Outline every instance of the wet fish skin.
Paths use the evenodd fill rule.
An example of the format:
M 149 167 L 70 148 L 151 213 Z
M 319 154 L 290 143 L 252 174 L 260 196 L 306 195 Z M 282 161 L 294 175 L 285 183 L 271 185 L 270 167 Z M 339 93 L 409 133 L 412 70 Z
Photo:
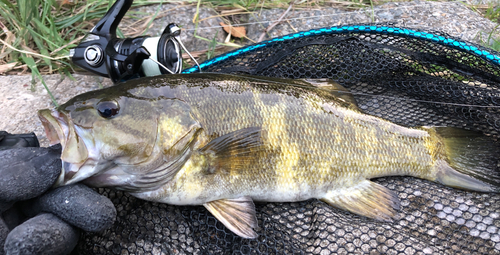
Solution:
M 408 175 L 474 190 L 498 192 L 497 187 L 457 172 L 450 165 L 443 138 L 432 128 L 410 129 L 357 111 L 351 100 L 339 96 L 338 92 L 341 88 L 333 84 L 319 87 L 306 81 L 215 74 L 165 75 L 164 76 L 131 81 L 119 86 L 80 95 L 58 108 L 57 112 L 42 111 L 40 115 L 48 133 L 56 133 L 64 148 L 62 159 L 66 164 L 66 174 L 59 179 L 62 185 L 82 180 L 91 185 L 99 187 L 109 186 L 129 191 L 133 196 L 152 201 L 183 205 L 202 204 L 235 233 L 247 238 L 254 238 L 256 222 L 253 201 L 298 201 L 317 198 L 337 207 L 365 216 L 382 220 L 391 220 L 399 203 L 396 194 L 368 179 L 385 176 Z M 103 102 L 114 102 L 119 108 L 118 115 L 103 119 L 95 109 Z

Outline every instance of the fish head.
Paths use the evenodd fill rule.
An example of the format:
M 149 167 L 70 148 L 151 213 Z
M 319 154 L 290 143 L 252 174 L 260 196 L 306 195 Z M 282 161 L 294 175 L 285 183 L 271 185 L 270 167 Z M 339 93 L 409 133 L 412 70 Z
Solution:
M 55 109 L 40 110 L 38 114 L 51 145 L 61 143 L 62 149 L 61 157 L 63 168 L 55 186 L 60 186 L 75 183 L 113 170 L 120 166 L 133 166 L 149 160 L 155 148 L 158 134 L 158 124 L 159 112 L 154 102 L 147 98 L 140 98 L 120 93 L 113 95 L 117 90 L 101 90 L 80 95 Z M 94 186 L 112 186 L 103 184 Z

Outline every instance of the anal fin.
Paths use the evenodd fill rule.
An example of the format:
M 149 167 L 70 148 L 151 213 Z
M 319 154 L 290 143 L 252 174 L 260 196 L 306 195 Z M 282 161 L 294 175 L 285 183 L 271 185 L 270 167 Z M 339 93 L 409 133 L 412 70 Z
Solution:
M 378 184 L 368 180 L 364 180 L 355 186 L 328 192 L 321 200 L 335 207 L 346 210 L 359 215 L 383 221 L 391 221 L 399 207 L 400 203 L 396 194 L 390 190 Z
M 255 210 L 255 206 L 252 199 L 249 197 L 240 197 L 242 198 L 230 199 L 224 199 L 212 201 L 204 204 L 205 208 L 212 213 L 213 216 L 223 223 L 226 227 L 239 236 L 245 238 L 255 238 L 259 235 L 252 229 L 257 227 L 257 220 Z

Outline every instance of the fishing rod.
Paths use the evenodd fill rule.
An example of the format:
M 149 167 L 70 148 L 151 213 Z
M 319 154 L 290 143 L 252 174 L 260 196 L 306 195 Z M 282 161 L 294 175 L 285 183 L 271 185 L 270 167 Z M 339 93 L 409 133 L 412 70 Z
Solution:
M 74 64 L 100 76 L 109 77 L 114 83 L 135 78 L 165 74 L 173 74 L 182 72 L 182 54 L 181 49 L 188 53 L 197 65 L 197 61 L 193 58 L 180 39 L 181 30 L 177 24 L 173 23 L 167 25 L 162 34 L 158 37 L 142 36 L 131 38 L 117 38 L 116 33 L 117 28 L 122 19 L 133 3 L 133 0 L 117 0 L 99 22 L 93 27 L 76 48 L 70 50 L 70 57 Z

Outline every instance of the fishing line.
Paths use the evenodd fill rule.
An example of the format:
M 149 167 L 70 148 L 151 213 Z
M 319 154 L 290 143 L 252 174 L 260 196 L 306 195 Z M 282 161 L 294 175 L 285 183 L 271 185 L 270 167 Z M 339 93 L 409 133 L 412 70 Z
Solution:
M 437 104 L 453 106 L 462 107 L 488 108 L 500 108 L 500 106 L 491 105 L 491 106 L 484 105 L 464 104 L 456 103 L 442 102 L 429 100 L 425 100 L 415 99 L 403 97 L 398 97 L 382 95 L 377 95 L 360 92 L 345 91 L 341 90 L 332 89 L 326 90 L 319 87 L 316 88 L 325 91 L 330 91 L 344 94 L 348 94 L 357 96 L 361 96 L 374 97 L 393 100 L 407 101 L 421 103 Z M 262 79 L 254 77 L 245 77 L 246 79 L 264 82 L 269 82 L 282 85 L 289 85 L 288 83 L 276 81 L 274 80 L 270 80 L 263 78 Z M 311 88 L 311 87 L 294 84 L 295 87 Z M 240 76 L 232 74 L 227 74 L 236 77 L 240 77 Z M 500 97 L 500 91 L 497 91 L 499 99 Z
M 368 11 L 376 10 L 370 7 L 366 7 L 359 10 L 348 12 L 328 14 L 323 15 L 303 17 L 291 18 L 285 18 L 280 21 L 292 21 L 299 20 L 314 19 L 328 17 L 334 17 L 354 14 L 365 13 Z M 418 7 L 430 6 L 432 4 L 417 4 L 410 6 L 404 6 L 392 7 L 389 9 L 394 10 L 405 9 L 409 10 Z M 221 26 L 206 26 L 208 27 L 188 28 L 182 30 L 189 31 L 215 29 L 223 28 Z M 252 22 L 236 24 L 234 25 L 242 26 L 259 24 L 275 22 L 279 20 L 271 20 Z M 438 4 L 442 6 L 458 4 L 464 4 L 464 1 L 454 1 L 450 2 L 444 2 L 440 3 L 434 2 L 434 5 Z M 307 13 L 311 11 L 296 11 L 293 14 Z M 379 10 L 387 10 L 385 9 L 376 9 Z M 338 10 L 337 8 L 332 11 Z M 216 16 L 213 17 L 216 18 Z
M 328 90 L 340 93 L 350 94 L 354 96 L 375 97 L 381 100 L 385 99 L 395 101 L 399 100 L 403 101 L 420 103 L 437 104 L 461 107 L 491 108 L 500 108 L 500 106 L 490 105 L 492 106 L 485 105 L 463 104 L 429 100 L 424 100 L 408 98 L 403 95 L 401 97 L 397 97 L 384 95 L 377 95 L 360 92 L 349 92 L 337 90 Z M 328 17 L 333 18 L 347 15 L 362 14 L 373 11 L 387 11 L 387 9 L 378 8 L 376 9 L 368 7 L 358 10 L 345 12 L 335 13 L 313 16 L 290 18 L 285 18 L 281 21 L 291 21 L 323 18 Z M 434 7 L 446 8 L 449 6 L 460 4 L 467 4 L 467 2 L 461 1 L 453 1 L 449 2 L 433 3 L 432 4 L 425 2 L 407 6 L 398 6 L 389 8 L 392 10 L 407 10 L 403 13 L 406 13 L 419 7 L 429 6 Z M 217 26 L 212 26 L 192 28 L 187 29 L 183 27 L 183 30 L 188 31 L 218 29 L 223 27 L 219 25 Z M 252 25 L 274 22 L 278 20 L 273 20 L 260 21 L 237 24 L 241 26 Z M 305 11 L 299 10 L 289 15 L 300 15 L 304 13 L 309 13 L 312 11 Z M 340 10 L 331 8 L 331 11 L 342 11 Z M 197 62 L 198 70 L 202 70 Z M 500 97 L 500 91 L 497 91 L 499 99 Z M 281 83 L 276 81 L 271 81 L 274 83 Z M 264 79 L 261 81 L 270 81 Z M 212 17 L 216 19 L 216 16 Z M 259 80 L 254 78 L 252 79 Z

